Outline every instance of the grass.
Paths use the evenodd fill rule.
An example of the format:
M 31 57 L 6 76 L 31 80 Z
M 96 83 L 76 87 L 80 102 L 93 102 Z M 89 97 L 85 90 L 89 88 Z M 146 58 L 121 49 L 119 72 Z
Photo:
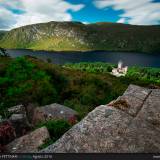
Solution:
M 77 40 L 72 38 L 56 37 L 52 38 L 48 38 L 44 40 L 44 39 L 31 44 L 30 45 L 29 49 L 38 50 L 45 50 L 52 51 L 54 47 L 54 51 L 67 51 L 76 50 L 83 51 L 90 50 L 90 49 L 85 43 L 81 43 Z

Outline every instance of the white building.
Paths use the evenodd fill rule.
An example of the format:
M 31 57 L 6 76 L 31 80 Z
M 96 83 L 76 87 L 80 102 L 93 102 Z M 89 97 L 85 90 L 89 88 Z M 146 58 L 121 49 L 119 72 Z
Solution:
M 123 65 L 122 61 L 119 61 L 118 64 L 118 68 L 113 68 L 111 74 L 117 77 L 124 76 L 125 76 L 128 70 L 128 66 L 123 67 Z

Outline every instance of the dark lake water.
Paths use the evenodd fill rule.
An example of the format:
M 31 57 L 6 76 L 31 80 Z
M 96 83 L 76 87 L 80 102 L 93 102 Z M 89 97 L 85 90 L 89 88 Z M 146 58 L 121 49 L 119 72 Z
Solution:
M 140 53 L 120 52 L 110 52 L 102 51 L 82 52 L 66 52 L 68 53 L 62 52 L 54 52 L 42 51 L 22 50 L 8 50 L 8 54 L 9 53 L 11 57 L 15 57 L 27 55 L 34 56 L 41 59 L 46 61 L 48 58 L 53 62 L 51 63 L 60 64 L 70 63 L 87 62 L 103 62 L 116 63 L 120 60 L 122 60 L 124 64 L 125 65 L 132 66 L 136 66 L 155 67 L 160 67 L 160 54 L 152 54 Z

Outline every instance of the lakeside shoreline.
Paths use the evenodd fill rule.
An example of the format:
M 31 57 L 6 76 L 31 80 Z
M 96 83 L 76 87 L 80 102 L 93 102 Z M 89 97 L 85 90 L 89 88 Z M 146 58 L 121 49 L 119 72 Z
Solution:
M 30 56 L 36 57 L 45 61 L 49 61 L 48 60 L 52 63 L 63 65 L 63 64 L 70 63 L 90 62 L 102 62 L 116 64 L 121 60 L 125 65 L 129 66 L 133 66 L 152 67 L 160 68 L 160 64 L 158 59 L 160 59 L 160 54 L 149 54 L 133 52 L 117 52 L 103 51 L 99 51 L 79 52 L 62 52 L 46 51 L 40 50 L 42 51 L 37 51 L 29 49 L 16 49 L 10 50 L 9 48 L 8 52 L 11 57 L 16 57 L 29 55 Z
M 80 53 L 95 52 L 106 52 L 119 53 L 123 52 L 123 53 L 127 52 L 125 53 L 134 53 L 145 54 L 149 54 L 160 55 L 160 53 L 154 52 L 143 52 L 139 51 L 125 50 L 41 50 L 37 49 L 23 48 L 4 48 L 7 50 L 23 50 L 21 51 L 26 50 L 36 52 L 38 51 L 43 52 L 48 52 L 53 53 L 51 52 L 56 53 L 67 53 L 65 54 L 70 53 Z

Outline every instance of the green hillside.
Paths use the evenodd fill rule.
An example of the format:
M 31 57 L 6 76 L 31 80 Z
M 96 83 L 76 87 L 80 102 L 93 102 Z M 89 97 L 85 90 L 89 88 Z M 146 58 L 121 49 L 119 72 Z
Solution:
M 139 26 L 123 24 L 102 22 L 101 23 L 87 24 L 88 25 L 78 22 L 48 22 L 50 23 L 45 23 L 30 25 L 14 29 L 8 32 L 1 38 L 0 43 L 0 47 L 9 48 L 13 48 L 17 49 L 21 48 L 38 50 L 63 51 L 81 51 L 96 50 L 119 51 L 126 51 L 149 52 L 160 52 L 160 25 L 154 26 Z
M 1 31 L 0 29 L 0 41 L 3 37 L 7 32 L 8 31 Z

